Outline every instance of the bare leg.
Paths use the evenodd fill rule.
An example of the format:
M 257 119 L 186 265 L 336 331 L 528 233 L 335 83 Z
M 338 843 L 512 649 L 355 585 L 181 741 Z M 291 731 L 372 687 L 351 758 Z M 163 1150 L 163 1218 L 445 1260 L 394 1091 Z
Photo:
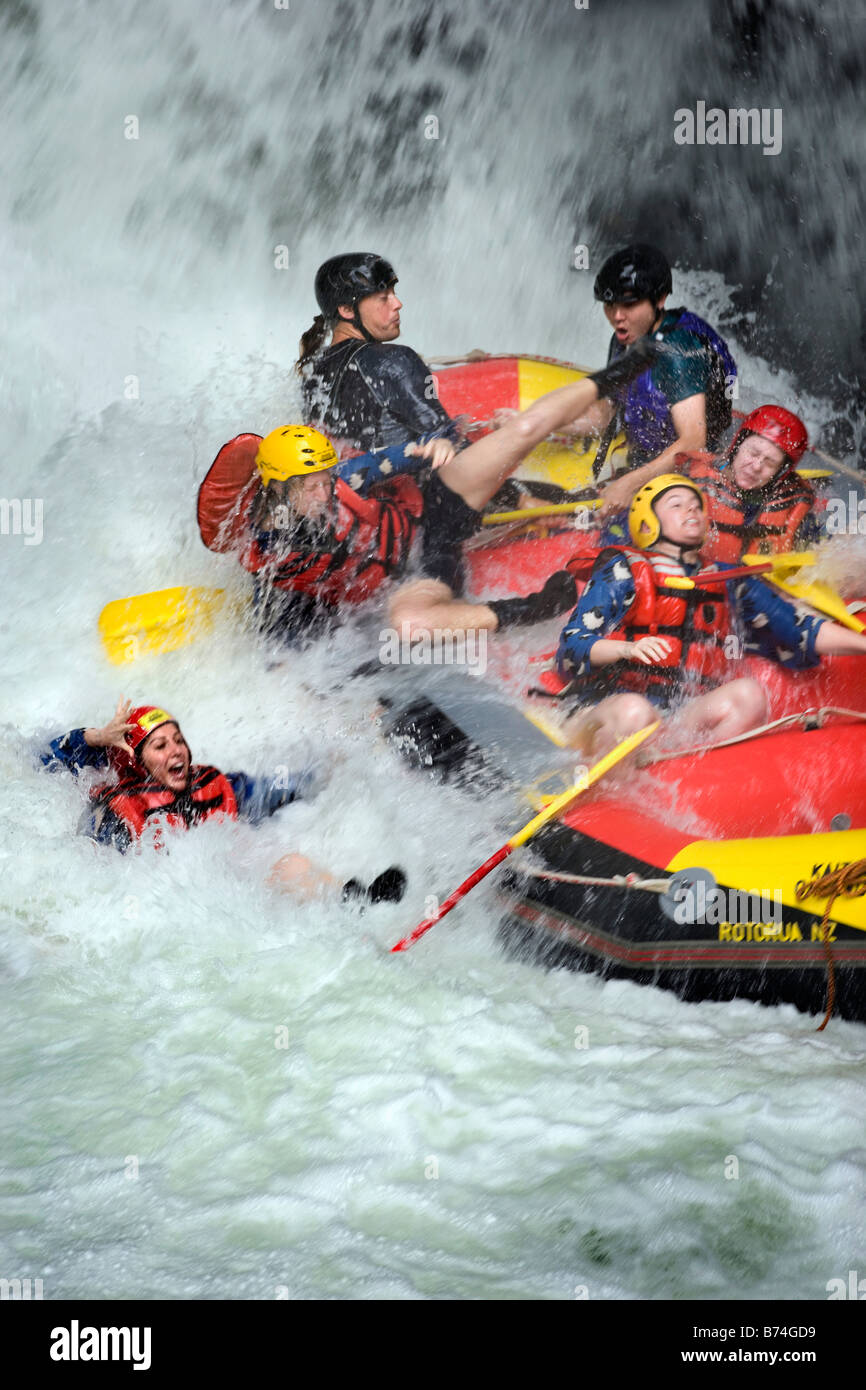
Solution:
M 479 510 L 489 501 L 504 480 L 537 444 L 578 416 L 599 397 L 594 381 L 585 379 L 544 395 L 498 429 L 470 446 L 439 470 L 439 476 L 444 484 L 462 497 L 470 507 Z
M 340 887 L 339 881 L 304 855 L 297 853 L 290 853 L 281 857 L 273 866 L 268 879 L 269 884 L 291 894 L 297 901 L 308 902 Z
M 564 722 L 562 730 L 569 746 L 580 750 L 593 763 L 630 735 L 652 723 L 660 716 L 654 706 L 640 694 L 624 693 L 607 697 L 591 708 L 579 711 Z
M 408 635 L 412 638 L 436 629 L 458 633 L 476 630 L 494 631 L 497 626 L 496 615 L 484 604 L 476 604 L 460 599 L 455 599 L 451 588 L 443 582 L 430 579 L 423 579 L 405 584 L 394 594 L 389 606 L 389 618 L 393 629 L 402 630 L 403 623 L 408 624 Z
M 696 734 L 718 741 L 737 736 L 765 722 L 768 708 L 764 688 L 758 681 L 750 677 L 744 677 L 727 683 L 708 693 L 692 700 L 677 714 L 674 726 L 678 741 L 685 741 Z

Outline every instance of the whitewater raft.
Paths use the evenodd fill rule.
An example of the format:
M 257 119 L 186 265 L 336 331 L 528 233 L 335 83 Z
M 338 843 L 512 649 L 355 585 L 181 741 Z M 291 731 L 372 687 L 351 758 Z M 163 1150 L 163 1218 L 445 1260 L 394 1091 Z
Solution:
M 532 842 L 532 850 L 500 880 L 501 933 L 510 948 L 550 966 L 567 966 L 671 989 L 685 1000 L 749 999 L 821 1013 L 831 995 L 835 1014 L 866 1022 L 866 673 L 861 657 L 834 657 L 811 671 L 792 673 L 771 662 L 747 656 L 737 669 L 760 680 L 768 693 L 770 727 L 729 745 L 666 757 L 646 751 L 647 762 L 596 787 Z M 520 744 L 538 737 L 527 719 L 511 720 L 508 748 L 487 715 L 476 683 L 466 681 L 457 703 L 441 682 L 392 709 L 388 726 L 404 753 L 439 775 L 484 787 L 486 772 L 513 774 L 522 766 Z M 532 592 L 592 540 L 559 517 L 485 540 L 467 551 L 468 592 L 481 596 Z M 495 406 L 520 406 L 580 374 L 564 364 L 515 357 L 455 366 L 439 375 L 439 395 L 451 413 L 467 412 L 484 427 Z M 593 455 L 545 444 L 520 472 L 574 489 L 593 482 Z M 528 663 L 525 670 L 524 705 L 543 710 Z M 551 795 L 566 785 L 563 767 L 547 776 Z M 530 798 L 540 805 L 538 780 Z

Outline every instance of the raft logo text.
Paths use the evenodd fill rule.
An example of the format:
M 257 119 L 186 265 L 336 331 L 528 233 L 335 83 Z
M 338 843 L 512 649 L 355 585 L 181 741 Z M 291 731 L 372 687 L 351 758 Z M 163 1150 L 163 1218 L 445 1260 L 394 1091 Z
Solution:
M 24 535 L 24 545 L 40 545 L 43 538 L 43 499 L 0 498 L 0 535 Z
M 403 621 L 399 631 L 393 628 L 382 629 L 379 634 L 379 662 L 385 665 L 444 665 L 465 667 L 469 674 L 477 677 L 485 675 L 487 667 L 487 632 L 483 630 L 465 631 L 433 628 L 412 637 L 409 621 Z
M 678 108 L 674 114 L 674 141 L 679 145 L 763 145 L 763 155 L 777 156 L 782 150 L 782 108 L 731 108 L 727 110 L 713 107 L 707 110 L 706 101 L 698 100 L 694 112 L 688 108 Z

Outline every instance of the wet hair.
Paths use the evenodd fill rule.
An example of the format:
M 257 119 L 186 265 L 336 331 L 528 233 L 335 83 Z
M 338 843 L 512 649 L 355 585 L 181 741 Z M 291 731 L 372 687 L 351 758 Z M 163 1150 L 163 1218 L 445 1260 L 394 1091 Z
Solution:
M 256 531 L 268 532 L 278 529 L 274 513 L 277 507 L 291 507 L 291 493 L 288 485 L 292 480 L 273 480 L 267 487 L 260 485 L 253 497 L 250 509 L 250 523 Z
M 299 347 L 299 356 L 295 366 L 295 370 L 300 376 L 311 359 L 319 352 L 327 337 L 331 326 L 320 312 L 315 317 L 311 326 L 301 337 Z

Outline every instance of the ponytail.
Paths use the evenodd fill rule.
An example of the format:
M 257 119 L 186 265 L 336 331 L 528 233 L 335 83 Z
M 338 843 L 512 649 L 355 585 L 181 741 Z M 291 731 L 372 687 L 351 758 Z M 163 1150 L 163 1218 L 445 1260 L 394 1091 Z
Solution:
M 329 331 L 329 325 L 322 314 L 317 314 L 310 328 L 302 335 L 299 346 L 299 357 L 295 365 L 296 372 L 300 375 L 309 361 L 322 347 Z

